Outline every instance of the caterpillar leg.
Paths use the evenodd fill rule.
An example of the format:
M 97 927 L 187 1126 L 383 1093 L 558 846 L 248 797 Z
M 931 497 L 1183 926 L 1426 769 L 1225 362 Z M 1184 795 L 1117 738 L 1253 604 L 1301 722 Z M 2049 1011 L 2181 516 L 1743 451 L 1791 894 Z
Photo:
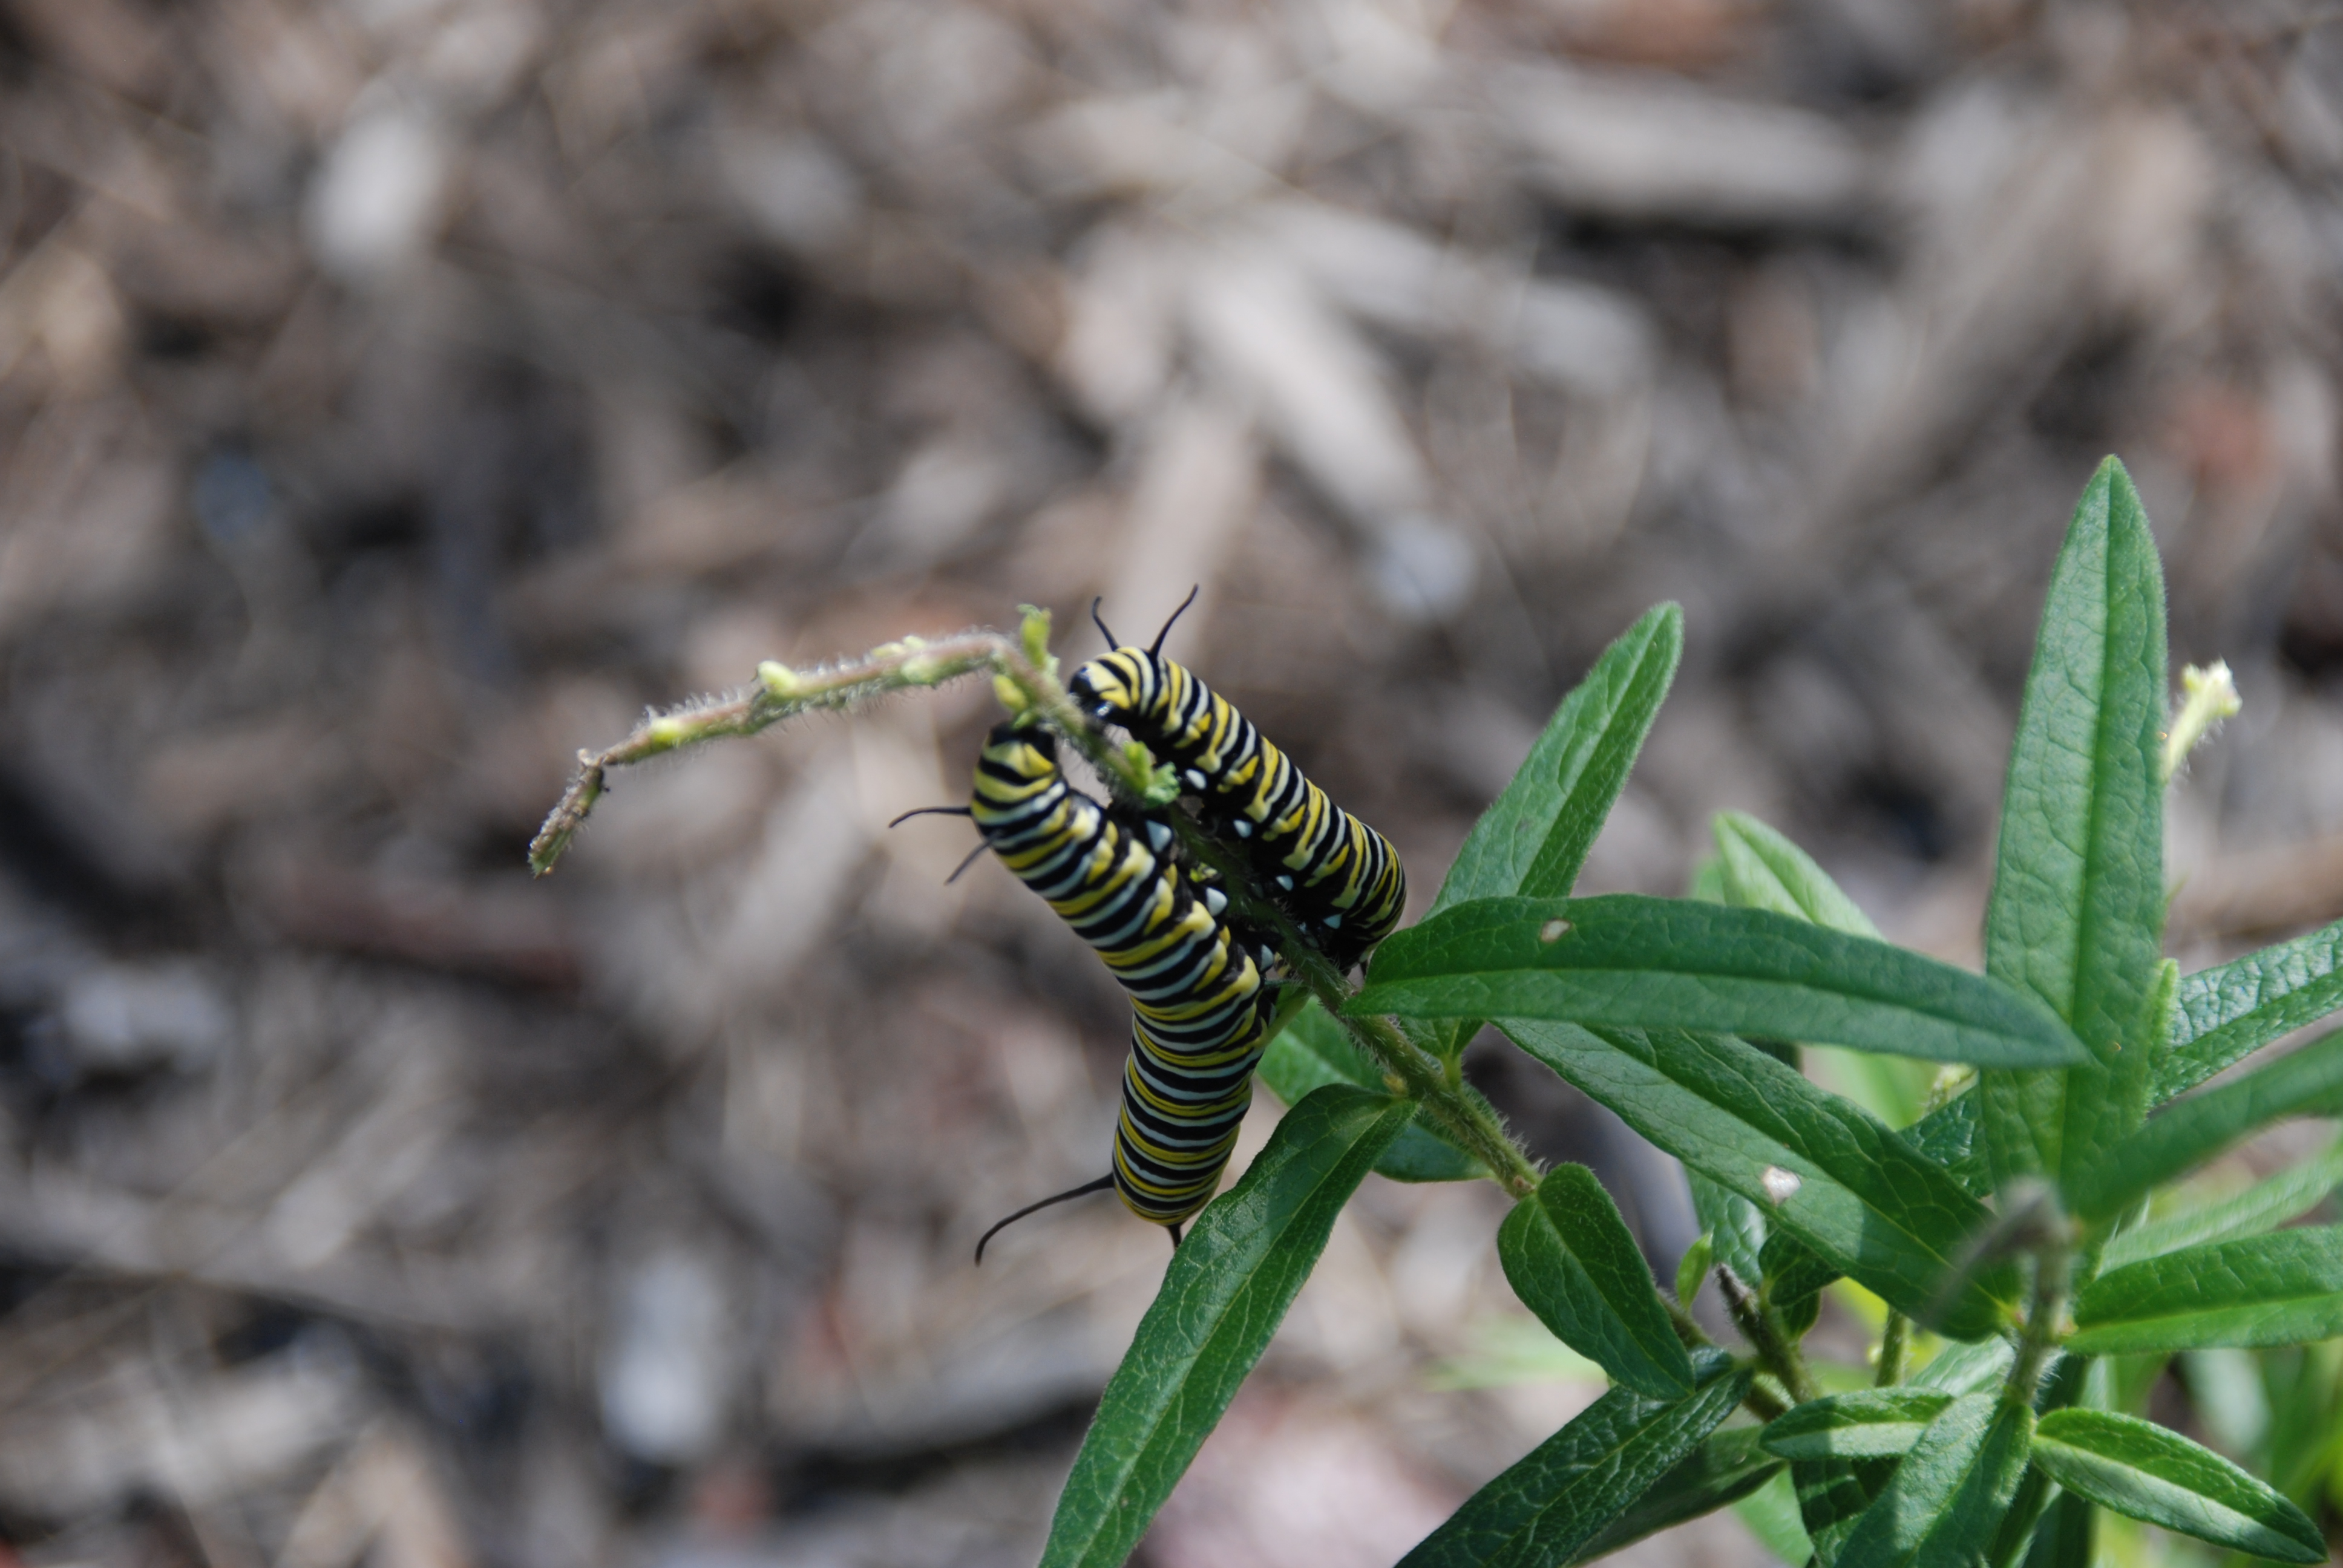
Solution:
M 1182 1242 L 1182 1235 L 1181 1223 L 1175 1222 L 1167 1227 L 1172 1247 L 1176 1252 Z

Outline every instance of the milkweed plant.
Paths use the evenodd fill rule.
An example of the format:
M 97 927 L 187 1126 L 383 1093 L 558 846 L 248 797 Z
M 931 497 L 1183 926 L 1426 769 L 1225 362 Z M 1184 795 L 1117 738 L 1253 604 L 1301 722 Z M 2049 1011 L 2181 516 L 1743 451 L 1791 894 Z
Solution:
M 1547 1330 L 1609 1376 L 1608 1391 L 1468 1501 L 1403 1560 L 1407 1568 L 1562 1568 L 1736 1503 L 1785 1557 L 1829 1568 L 2084 1568 L 2136 1520 L 2251 1557 L 2315 1564 L 2329 1544 L 2288 1491 L 2135 1412 L 2170 1360 L 2208 1351 L 2303 1346 L 2343 1334 L 2343 1226 L 2292 1227 L 2343 1180 L 2343 1146 L 2217 1201 L 2185 1178 L 2280 1118 L 2343 1115 L 2343 1030 L 2207 1081 L 2343 1004 L 2343 924 L 2185 977 L 2163 953 L 2167 785 L 2207 726 L 2237 708 L 2226 669 L 2187 671 L 2179 714 L 2169 714 L 2164 586 L 2147 521 L 2128 475 L 2110 457 L 2085 488 L 2054 569 L 2009 761 L 1980 976 L 1888 943 L 1812 859 L 1774 829 L 1728 813 L 1689 899 L 1571 893 L 1672 679 L 1682 643 L 1681 610 L 1663 604 L 1620 636 L 1562 703 L 1512 782 L 1470 833 L 1422 920 L 1383 941 L 1358 979 L 1336 968 L 1203 820 L 1168 811 L 1187 856 L 1275 946 L 1289 982 L 1259 1075 L 1291 1109 L 1239 1181 L 1196 1216 L 1097 1412 L 1056 1509 L 1044 1568 L 1109 1568 L 1126 1560 L 1268 1342 L 1368 1172 L 1411 1181 L 1493 1180 L 1514 1201 L 1494 1240 L 1507 1281 Z M 665 713 L 581 767 L 530 852 L 548 870 L 618 766 L 792 717 L 986 675 L 1008 709 L 1084 752 L 1126 807 L 1161 814 L 1181 791 L 1167 764 L 1101 727 L 1069 697 L 1040 611 L 1018 633 L 911 639 L 812 671 L 766 663 L 746 693 Z M 1538 1169 L 1459 1070 L 1463 1048 L 1486 1024 L 1684 1164 L 1704 1231 L 1667 1286 L 1655 1282 L 1612 1198 L 1583 1165 Z M 1933 1084 L 1900 1128 L 1805 1075 L 1809 1047 L 1937 1064 Z M 1869 1368 L 1838 1367 L 1803 1349 L 1827 1288 L 1883 1305 Z M 2278 1480 L 2304 1501 L 2343 1464 L 2343 1433 L 2309 1434 Z M 1718 1343 L 1689 1310 L 1713 1277 L 1735 1332 Z

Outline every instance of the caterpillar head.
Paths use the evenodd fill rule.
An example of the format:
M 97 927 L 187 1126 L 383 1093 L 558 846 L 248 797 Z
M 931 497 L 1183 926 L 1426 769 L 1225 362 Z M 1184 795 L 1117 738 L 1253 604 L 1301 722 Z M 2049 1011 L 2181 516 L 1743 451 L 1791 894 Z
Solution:
M 1150 658 L 1143 649 L 1127 648 L 1113 650 L 1080 667 L 1068 682 L 1069 690 L 1078 704 L 1093 718 L 1104 720 L 1141 709 L 1147 684 L 1142 663 Z

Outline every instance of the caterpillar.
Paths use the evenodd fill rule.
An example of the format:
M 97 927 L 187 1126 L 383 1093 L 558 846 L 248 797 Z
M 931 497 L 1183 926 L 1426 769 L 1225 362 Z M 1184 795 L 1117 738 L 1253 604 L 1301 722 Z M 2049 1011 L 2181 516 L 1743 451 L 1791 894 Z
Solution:
M 1160 649 L 1171 626 L 1197 597 L 1193 591 L 1147 648 L 1120 645 L 1092 606 L 1092 617 L 1111 649 L 1080 668 L 1067 686 L 1091 718 L 1118 724 L 1173 769 L 1184 791 L 1203 798 L 1206 828 L 1217 836 L 1234 835 L 1251 869 L 1339 968 L 1347 970 L 1398 926 L 1405 902 L 1404 869 L 1388 839 L 1334 804 L 1238 710 Z
M 1176 1248 L 1182 1224 L 1211 1199 L 1232 1151 L 1274 1010 L 1274 993 L 1263 979 L 1274 952 L 1263 940 L 1224 920 L 1226 894 L 1195 879 L 1172 857 L 1172 829 L 1161 818 L 1105 807 L 1065 782 L 1051 734 L 1004 722 L 990 732 L 980 756 L 969 812 L 988 847 L 1098 951 L 1131 998 L 1134 1018 L 1111 1173 L 1106 1177 L 1021 1210 L 988 1231 L 976 1253 L 1001 1227 L 1047 1204 L 1111 1186 L 1132 1212 L 1170 1231 Z

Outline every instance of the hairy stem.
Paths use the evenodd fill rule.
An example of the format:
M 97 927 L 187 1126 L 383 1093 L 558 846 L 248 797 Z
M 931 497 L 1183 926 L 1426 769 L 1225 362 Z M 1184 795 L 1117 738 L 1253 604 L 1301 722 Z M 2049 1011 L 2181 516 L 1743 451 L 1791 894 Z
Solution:
M 2004 1390 L 2005 1402 L 2032 1406 L 2045 1365 L 2057 1343 L 2071 1280 L 2072 1248 L 2064 1239 L 2046 1243 L 2036 1252 L 2032 1298 L 2016 1360 Z
M 1910 1320 L 1903 1313 L 1891 1309 L 1886 1319 L 1880 1349 L 1875 1386 L 1883 1388 L 1896 1386 L 1903 1381 L 1909 1349 Z
M 758 684 L 735 696 L 690 705 L 649 718 L 625 739 L 599 752 L 580 750 L 578 772 L 529 846 L 528 861 L 535 876 L 552 871 L 608 787 L 608 771 L 710 740 L 753 735 L 781 720 L 804 712 L 843 709 L 891 691 L 937 686 L 990 668 L 1001 674 L 1023 651 L 997 633 L 979 630 L 930 642 L 913 637 L 875 649 L 868 658 L 811 671 L 798 671 L 770 660 L 759 666 Z
M 1778 1314 L 1766 1307 L 1727 1265 L 1717 1266 L 1717 1280 L 1736 1325 L 1757 1353 L 1759 1363 L 1774 1374 L 1795 1402 L 1803 1403 L 1819 1395 L 1795 1340 L 1787 1334 Z
M 1680 1340 L 1689 1348 L 1710 1345 L 1714 1342 L 1694 1319 L 1665 1291 L 1655 1292 Z

